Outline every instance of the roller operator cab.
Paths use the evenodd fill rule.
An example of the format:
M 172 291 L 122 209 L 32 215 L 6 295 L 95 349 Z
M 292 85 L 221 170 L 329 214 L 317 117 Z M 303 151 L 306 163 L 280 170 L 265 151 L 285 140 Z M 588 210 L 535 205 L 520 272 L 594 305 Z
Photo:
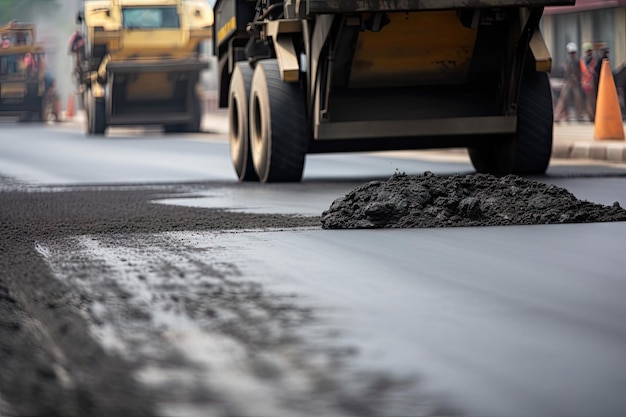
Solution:
M 86 115 L 88 134 L 103 135 L 108 126 L 137 125 L 162 125 L 167 132 L 199 132 L 201 123 L 201 89 L 199 80 L 202 71 L 208 68 L 208 59 L 200 54 L 200 43 L 212 37 L 213 11 L 205 0 L 86 0 L 77 20 L 83 25 L 84 49 L 76 48 L 76 78 L 79 92 Z
M 0 116 L 7 116 L 16 117 L 25 122 L 40 121 L 46 121 L 45 106 L 45 72 L 44 47 L 36 42 L 36 36 L 35 25 L 22 22 L 12 21 L 0 27 Z
M 573 5 L 575 0 L 424 0 L 420 1 L 336 0 L 217 0 L 215 6 L 214 53 L 219 63 L 219 105 L 228 108 L 230 127 L 230 154 L 239 180 L 282 181 L 300 181 L 307 153 L 464 147 L 468 149 L 473 165 L 478 172 L 500 174 L 539 174 L 547 170 L 552 148 L 552 102 L 547 73 L 551 68 L 551 58 L 539 29 L 544 7 Z

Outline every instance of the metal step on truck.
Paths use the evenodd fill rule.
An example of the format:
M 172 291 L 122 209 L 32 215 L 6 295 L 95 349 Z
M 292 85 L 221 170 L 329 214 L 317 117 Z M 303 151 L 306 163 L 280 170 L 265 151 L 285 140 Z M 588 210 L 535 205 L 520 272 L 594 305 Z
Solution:
M 209 68 L 209 60 L 200 53 L 200 43 L 212 38 L 213 11 L 205 0 L 86 0 L 76 20 L 83 25 L 82 36 L 85 48 L 74 48 L 76 64 L 75 77 L 81 105 L 85 109 L 87 124 L 87 133 L 91 135 L 103 135 L 109 126 L 139 125 L 162 125 L 167 132 L 200 132 L 202 114 L 200 78 L 202 71 Z
M 476 172 L 497 174 L 542 174 L 547 169 L 552 151 L 553 110 L 548 74 L 551 68 L 551 58 L 539 29 L 544 7 L 573 5 L 576 0 L 283 0 L 217 0 L 215 6 L 214 53 L 218 61 L 219 106 L 228 108 L 231 160 L 240 181 L 301 181 L 306 154 L 315 153 L 466 147 Z

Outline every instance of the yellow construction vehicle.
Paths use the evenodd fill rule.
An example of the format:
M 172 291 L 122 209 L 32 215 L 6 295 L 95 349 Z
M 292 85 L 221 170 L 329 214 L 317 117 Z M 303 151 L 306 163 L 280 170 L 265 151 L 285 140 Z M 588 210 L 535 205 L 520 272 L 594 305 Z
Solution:
M 45 96 L 46 92 L 44 79 L 45 75 L 44 49 L 42 45 L 36 43 L 35 25 L 28 23 L 12 21 L 0 28 L 0 116 L 9 116 L 18 117 L 20 121 L 46 121 L 45 106 Z
M 84 48 L 74 48 L 77 61 L 76 74 L 82 107 L 86 110 L 87 134 L 102 135 L 108 126 L 133 125 L 161 125 L 169 132 L 200 132 L 202 109 L 199 79 L 202 71 L 208 68 L 208 59 L 200 54 L 200 43 L 212 37 L 213 12 L 207 2 L 202 0 L 86 0 L 82 11 L 78 15 L 78 20 L 83 26 Z
M 475 168 L 478 172 L 539 174 L 547 170 L 552 148 L 552 102 L 547 73 L 551 66 L 551 58 L 539 29 L 544 7 L 573 5 L 575 0 L 257 0 L 217 0 L 215 6 L 214 53 L 219 63 L 219 104 L 229 111 L 231 158 L 239 180 L 282 181 L 300 181 L 307 153 L 462 147 L 467 148 Z

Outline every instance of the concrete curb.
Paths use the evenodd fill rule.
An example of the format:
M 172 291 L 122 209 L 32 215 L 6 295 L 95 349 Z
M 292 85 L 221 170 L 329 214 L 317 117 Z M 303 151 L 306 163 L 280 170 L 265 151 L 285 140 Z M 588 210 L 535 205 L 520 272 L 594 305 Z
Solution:
M 606 139 L 600 140 L 595 139 L 595 128 L 594 123 L 571 121 L 567 122 L 555 123 L 553 129 L 553 152 L 552 157 L 556 159 L 584 159 L 609 162 L 610 163 L 626 163 L 626 141 Z M 626 123 L 624 127 L 626 132 Z
M 626 163 L 626 143 L 622 141 L 567 141 L 562 139 L 554 143 L 552 157 L 559 159 L 585 159 L 598 160 L 615 163 Z

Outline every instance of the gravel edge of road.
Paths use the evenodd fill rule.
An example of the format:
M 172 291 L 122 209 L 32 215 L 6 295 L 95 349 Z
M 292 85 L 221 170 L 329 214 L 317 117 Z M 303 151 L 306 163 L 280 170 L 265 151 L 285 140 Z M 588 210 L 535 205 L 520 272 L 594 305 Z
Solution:
M 182 207 L 150 203 L 154 198 L 187 192 L 199 184 L 190 184 L 179 186 L 154 184 L 147 185 L 102 186 L 96 191 L 89 191 L 90 187 L 40 187 L 26 185 L 0 176 L 0 272 L 0 363 L 4 364 L 0 377 L 0 392 L 4 404 L 0 410 L 1 415 L 93 416 L 154 416 L 154 398 L 130 378 L 133 364 L 105 352 L 89 333 L 81 311 L 88 302 L 66 285 L 56 279 L 36 248 L 37 239 L 82 234 L 244 229 L 289 228 L 319 226 L 319 218 L 237 213 L 229 213 L 216 209 Z M 107 211 L 117 213 L 115 218 L 107 219 L 102 215 Z M 70 203 L 69 211 L 63 208 L 66 198 Z

